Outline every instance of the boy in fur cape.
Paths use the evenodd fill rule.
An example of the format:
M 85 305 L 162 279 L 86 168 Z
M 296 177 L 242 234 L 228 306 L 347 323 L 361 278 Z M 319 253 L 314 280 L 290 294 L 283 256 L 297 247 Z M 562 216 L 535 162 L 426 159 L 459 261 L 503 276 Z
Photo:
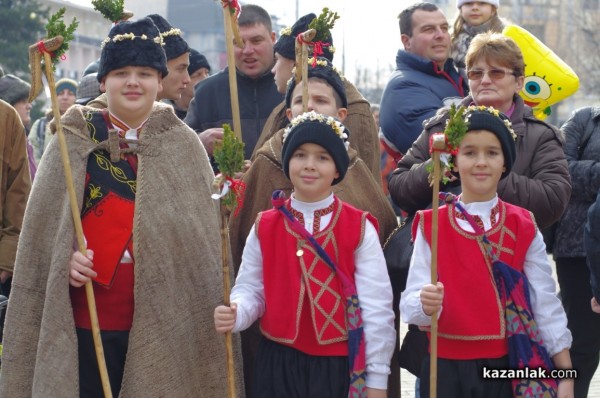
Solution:
M 136 22 L 122 22 L 115 25 L 104 43 L 98 74 L 102 89 L 106 91 L 108 110 L 72 106 L 62 119 L 88 249 L 87 253 L 74 252 L 74 232 L 57 141 L 53 139 L 40 166 L 39 180 L 28 203 L 15 268 L 11 307 L 7 315 L 0 393 L 4 397 L 103 397 L 92 340 L 89 316 L 83 285 L 92 278 L 110 383 L 114 397 L 200 397 L 221 398 L 227 396 L 224 340 L 213 330 L 212 309 L 222 300 L 221 251 L 219 218 L 214 202 L 210 197 L 214 176 L 206 154 L 196 134 L 178 119 L 170 106 L 153 102 L 162 88 L 162 79 L 168 73 L 166 59 L 158 29 L 148 17 Z

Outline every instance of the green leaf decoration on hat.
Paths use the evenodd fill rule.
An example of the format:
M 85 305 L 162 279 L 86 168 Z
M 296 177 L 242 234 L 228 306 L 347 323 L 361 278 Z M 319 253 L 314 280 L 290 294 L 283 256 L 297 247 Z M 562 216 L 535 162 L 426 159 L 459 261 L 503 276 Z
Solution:
M 124 0 L 92 0 L 92 4 L 95 10 L 99 12 L 107 19 L 114 23 L 131 18 L 134 14 L 124 9 Z
M 333 29 L 336 20 L 340 18 L 337 12 L 333 12 L 326 7 L 322 9 L 322 13 L 309 24 L 309 29 L 315 29 L 317 33 L 313 41 L 322 41 L 326 40 L 328 36 L 331 36 L 330 30 Z
M 46 38 L 50 39 L 59 36 L 63 37 L 62 45 L 52 53 L 53 70 L 55 71 L 56 64 L 60 58 L 69 48 L 69 42 L 74 39 L 74 33 L 79 24 L 79 23 L 75 17 L 68 27 L 64 24 L 63 19 L 66 9 L 65 7 L 61 8 L 49 18 L 48 22 L 45 27 L 47 32 Z
M 449 111 L 449 116 L 444 131 L 447 140 L 448 152 L 449 152 L 455 155 L 461 142 L 468 130 L 468 122 L 465 120 L 464 115 L 466 109 L 463 105 L 457 109 L 456 105 L 452 104 Z
M 221 173 L 215 179 L 215 185 L 218 185 L 220 190 L 228 180 L 232 185 L 227 194 L 221 197 L 221 205 L 226 207 L 230 211 L 234 211 L 235 216 L 243 204 L 244 185 L 237 180 L 233 180 L 234 176 L 243 170 L 244 164 L 244 144 L 234 133 L 229 124 L 223 124 L 224 135 L 222 141 L 215 144 L 214 153 L 213 153 L 215 161 Z
M 440 156 L 441 168 L 441 181 L 445 184 L 449 182 L 448 172 L 452 171 L 454 167 L 454 157 L 458 152 L 459 145 L 468 131 L 468 120 L 465 120 L 464 115 L 467 109 L 463 105 L 457 108 L 455 104 L 452 104 L 449 110 L 445 128 L 442 134 L 445 136 L 446 148 Z M 429 173 L 428 180 L 431 186 L 434 181 L 434 164 L 431 162 L 426 165 L 426 169 Z M 430 146 L 433 146 L 433 136 L 430 142 Z

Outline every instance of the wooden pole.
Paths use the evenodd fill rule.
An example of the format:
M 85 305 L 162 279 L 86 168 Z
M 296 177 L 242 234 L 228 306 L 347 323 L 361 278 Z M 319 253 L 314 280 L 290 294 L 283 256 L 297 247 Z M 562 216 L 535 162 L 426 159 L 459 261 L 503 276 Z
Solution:
M 50 90 L 54 120 L 56 125 L 56 136 L 59 141 L 59 145 L 64 168 L 65 178 L 76 235 L 79 251 L 84 254 L 86 253 L 86 248 L 82 225 L 74 187 L 73 180 L 67 146 L 62 127 L 61 119 L 55 87 L 56 87 L 52 66 L 52 62 L 50 53 L 44 52 L 45 73 L 47 78 Z M 112 398 L 112 392 L 110 386 L 100 332 L 93 289 L 92 282 L 88 281 L 85 285 L 86 294 L 90 316 L 92 329 L 92 333 L 104 396 L 107 398 Z
M 436 285 L 438 280 L 437 269 L 438 239 L 439 194 L 439 187 L 441 176 L 441 171 L 440 154 L 446 147 L 444 134 L 433 135 L 433 147 L 432 156 L 434 169 L 433 174 L 432 215 L 432 233 L 431 266 L 431 284 Z M 430 341 L 430 398 L 436 398 L 437 394 L 437 346 L 438 324 L 438 314 L 436 310 L 431 316 Z
M 317 33 L 315 29 L 310 29 L 300 34 L 300 40 L 296 39 L 295 45 L 296 67 L 296 71 L 295 80 L 297 85 L 301 81 L 303 82 L 302 93 L 302 98 L 303 112 L 308 112 L 308 86 L 307 82 L 308 78 L 308 49 L 309 43 L 313 40 Z
M 236 72 L 236 67 L 233 43 L 234 40 L 232 19 L 229 6 L 223 6 L 223 10 L 226 41 L 228 61 L 228 71 L 230 91 L 231 105 L 233 124 L 233 129 L 237 137 L 242 141 L 242 136 L 240 112 L 239 108 L 238 91 Z M 241 41 L 241 36 L 238 40 L 236 37 L 236 44 L 242 48 L 244 45 Z
M 221 204 L 220 208 L 221 214 L 221 233 L 222 255 L 223 278 L 224 294 L 224 306 L 230 306 L 230 297 L 231 287 L 229 267 L 229 256 L 228 251 L 229 239 L 227 227 L 229 218 L 230 212 L 225 205 Z M 232 331 L 225 333 L 226 354 L 228 389 L 228 398 L 236 398 L 235 377 L 234 362 L 233 358 Z

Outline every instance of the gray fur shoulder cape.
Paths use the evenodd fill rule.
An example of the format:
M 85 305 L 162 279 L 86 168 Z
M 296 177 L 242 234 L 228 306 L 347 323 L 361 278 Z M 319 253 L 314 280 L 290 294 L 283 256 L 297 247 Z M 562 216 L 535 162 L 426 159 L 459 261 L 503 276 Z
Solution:
M 135 309 L 120 397 L 200 397 L 221 398 L 227 396 L 224 338 L 214 330 L 213 309 L 222 302 L 221 244 L 219 235 L 220 221 L 216 205 L 210 197 L 213 178 L 207 155 L 196 134 L 178 119 L 169 105 L 155 103 L 153 111 L 139 137 L 137 188 L 134 219 Z M 77 340 L 69 292 L 68 262 L 76 242 L 57 138 L 53 139 L 43 158 L 27 208 L 18 250 L 4 337 L 0 393 L 1 397 L 79 397 Z M 82 201 L 87 159 L 99 145 L 91 139 L 84 113 L 100 111 L 89 107 L 73 106 L 62 118 L 77 198 Z M 234 339 L 234 355 L 237 365 L 238 397 L 243 395 L 239 341 Z

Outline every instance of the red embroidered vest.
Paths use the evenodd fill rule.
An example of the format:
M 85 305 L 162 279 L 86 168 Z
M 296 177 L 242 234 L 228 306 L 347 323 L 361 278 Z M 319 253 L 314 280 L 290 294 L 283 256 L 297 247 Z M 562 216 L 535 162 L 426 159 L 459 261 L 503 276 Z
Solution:
M 287 220 L 277 210 L 273 209 L 261 213 L 256 223 L 256 229 L 260 242 L 263 259 L 263 272 L 266 309 L 260 323 L 262 333 L 268 338 L 279 343 L 293 347 L 310 355 L 329 356 L 343 356 L 348 354 L 347 341 L 347 323 L 345 309 L 345 299 L 342 293 L 341 283 L 334 272 L 321 259 L 311 245 L 292 230 Z M 364 236 L 365 221 L 367 217 L 377 227 L 377 221 L 365 212 L 358 210 L 336 198 L 336 203 L 329 225 L 322 231 L 314 236 L 338 267 L 342 269 L 354 280 L 355 267 L 354 254 Z
M 126 249 L 133 257 L 133 247 L 132 238 L 136 185 L 136 173 L 127 161 L 121 160 L 115 164 L 110 161 L 110 154 L 104 150 L 96 150 L 90 154 L 87 167 L 82 214 L 82 224 L 88 250 L 94 250 L 94 269 L 98 274 L 94 284 L 100 327 L 104 330 L 129 330 L 133 314 L 133 264 L 119 264 Z M 71 296 L 76 325 L 80 327 L 89 328 L 89 316 L 84 288 L 71 288 Z M 86 114 L 91 138 L 98 143 L 108 139 L 108 130 L 105 121 L 100 112 Z
M 491 264 L 485 255 L 481 239 L 474 234 L 463 230 L 459 227 L 453 212 L 458 212 L 453 205 L 439 207 L 438 270 L 438 278 L 444 285 L 444 294 L 443 309 L 438 322 L 438 354 L 440 358 L 456 359 L 496 358 L 507 355 L 508 351 L 504 313 L 492 273 Z M 498 200 L 499 218 L 486 233 L 500 259 L 514 268 L 522 272 L 526 253 L 536 233 L 536 226 L 530 211 Z M 420 229 L 431 246 L 432 210 L 418 212 L 413 227 L 413 237 L 416 233 L 416 227 Z

